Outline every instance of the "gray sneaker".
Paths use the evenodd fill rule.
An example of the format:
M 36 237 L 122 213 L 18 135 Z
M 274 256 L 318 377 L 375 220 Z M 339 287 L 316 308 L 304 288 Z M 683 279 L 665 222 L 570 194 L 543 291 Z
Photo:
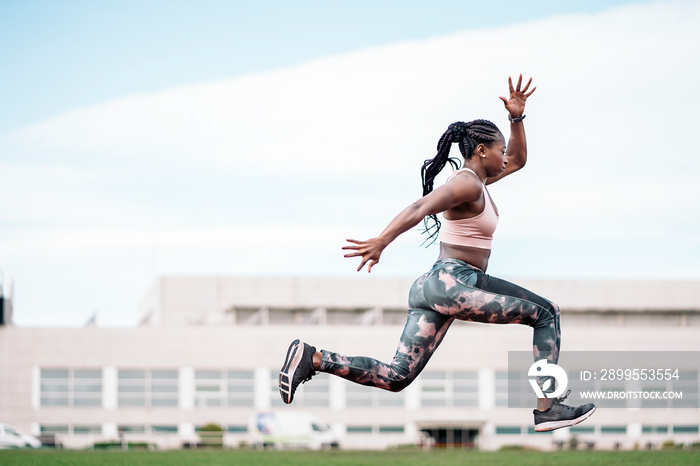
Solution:
M 316 351 L 316 348 L 305 343 L 298 339 L 292 342 L 288 350 L 286 358 L 279 375 L 278 380 L 279 390 L 284 403 L 288 404 L 292 403 L 295 392 L 299 385 L 311 379 L 316 373 L 313 367 L 313 355 Z
M 571 393 L 570 389 L 563 397 L 555 399 L 550 407 L 544 411 L 540 411 L 536 409 L 533 411 L 535 423 L 535 431 L 541 432 L 550 431 L 561 428 L 575 425 L 583 421 L 589 417 L 595 412 L 596 408 L 594 404 L 589 403 L 576 407 L 565 405 L 560 403 Z

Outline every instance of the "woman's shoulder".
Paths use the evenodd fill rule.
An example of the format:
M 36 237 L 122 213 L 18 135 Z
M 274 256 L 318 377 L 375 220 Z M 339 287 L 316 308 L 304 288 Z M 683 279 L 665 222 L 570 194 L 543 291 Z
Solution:
M 466 170 L 464 171 L 455 171 L 446 181 L 445 186 L 452 194 L 453 198 L 463 199 L 463 202 L 473 202 L 478 200 L 483 196 L 484 186 L 482 182 L 473 174 Z
M 476 174 L 470 169 L 466 168 L 461 168 L 463 169 L 456 170 L 447 178 L 447 182 L 457 179 L 461 182 L 477 183 L 481 187 L 483 184 Z

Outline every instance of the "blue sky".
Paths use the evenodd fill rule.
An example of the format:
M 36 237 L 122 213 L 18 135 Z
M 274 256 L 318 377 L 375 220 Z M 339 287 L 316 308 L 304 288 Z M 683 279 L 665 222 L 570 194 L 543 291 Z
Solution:
M 693 2 L 363 2 L 149 2 L 0 1 L 0 170 L 5 177 L 0 189 L 0 266 L 5 282 L 15 281 L 16 324 L 77 326 L 96 312 L 99 325 L 135 325 L 140 298 L 159 275 L 355 275 L 356 264 L 341 257 L 344 238 L 377 235 L 397 212 L 420 196 L 419 165 L 432 155 L 437 139 L 451 121 L 487 117 L 508 130 L 499 96 L 507 93 L 507 75 L 533 75 L 539 89 L 528 104 L 526 126 L 531 157 L 525 170 L 490 189 L 502 215 L 488 272 L 507 278 L 699 279 L 700 265 L 700 194 L 696 186 L 700 159 L 692 155 L 695 111 L 686 103 L 700 77 L 700 8 Z M 420 248 L 421 236 L 412 230 L 391 245 L 371 275 L 415 277 L 429 267 L 437 254 L 436 248 Z
M 213 81 L 247 73 L 276 69 L 310 59 L 398 41 L 422 39 L 463 30 L 501 26 L 564 13 L 590 13 L 630 2 L 617 0 L 567 1 L 416 1 L 271 1 L 115 0 L 99 1 L 73 0 L 0 0 L 0 134 L 71 110 L 135 93 L 147 93 L 178 85 Z

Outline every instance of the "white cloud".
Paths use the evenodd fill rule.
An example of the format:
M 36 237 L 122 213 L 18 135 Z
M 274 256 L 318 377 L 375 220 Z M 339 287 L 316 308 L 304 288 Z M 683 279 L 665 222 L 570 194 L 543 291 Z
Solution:
M 11 220 L 2 248 L 6 270 L 20 269 L 24 253 L 38 261 L 81 251 L 105 261 L 111 253 L 137 257 L 147 264 L 152 250 L 149 224 L 158 228 L 159 272 L 214 269 L 242 273 L 255 258 L 271 263 L 281 257 L 301 273 L 322 273 L 335 247 L 328 238 L 377 234 L 399 209 L 419 194 L 419 166 L 432 155 L 440 134 L 451 121 L 490 118 L 507 133 L 506 115 L 497 96 L 506 94 L 506 75 L 532 75 L 538 88 L 526 110 L 530 159 L 524 172 L 492 187 L 503 221 L 498 236 L 508 241 L 625 238 L 649 239 L 651 248 L 675 240 L 698 241 L 698 223 L 687 218 L 700 209 L 696 179 L 700 171 L 700 157 L 694 156 L 695 87 L 700 80 L 700 6 L 695 2 L 659 2 L 625 6 L 599 14 L 562 16 L 507 27 L 465 32 L 423 41 L 394 44 L 321 59 L 277 71 L 114 100 L 0 136 L 4 169 L 14 173 L 11 182 L 0 185 L 0 195 L 13 202 L 0 207 L 0 213 Z M 681 257 L 675 259 L 680 269 L 700 272 Z M 241 258 L 228 267 L 218 256 Z M 144 291 L 145 283 L 131 283 L 134 294 Z M 228 236 L 236 242 L 248 248 L 231 247 Z
M 603 126 L 611 123 L 630 131 L 669 121 L 682 122 L 690 107 L 669 115 L 665 110 L 677 110 L 682 90 L 691 90 L 693 73 L 678 81 L 678 69 L 697 74 L 698 28 L 699 7 L 695 3 L 653 4 L 625 7 L 591 16 L 562 16 L 511 27 L 466 32 L 425 41 L 396 44 L 323 59 L 274 72 L 120 99 L 95 107 L 79 110 L 10 135 L 10 141 L 19 144 L 25 154 L 45 150 L 87 162 L 109 159 L 155 159 L 164 164 L 180 158 L 214 161 L 232 169 L 251 166 L 284 172 L 308 170 L 313 164 L 338 173 L 362 173 L 367 165 L 385 172 L 430 154 L 439 135 L 451 120 L 487 116 L 506 126 L 497 96 L 505 93 L 504 76 L 521 71 L 535 76 L 539 89 L 530 109 L 533 131 L 546 124 L 536 137 L 540 140 L 546 138 L 565 147 L 592 136 L 610 144 L 616 132 Z

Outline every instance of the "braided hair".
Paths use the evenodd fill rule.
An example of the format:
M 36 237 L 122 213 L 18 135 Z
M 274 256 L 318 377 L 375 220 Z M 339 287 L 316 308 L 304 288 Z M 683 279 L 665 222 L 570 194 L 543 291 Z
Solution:
M 490 144 L 502 138 L 502 134 L 495 124 L 487 120 L 480 119 L 467 122 L 456 122 L 450 125 L 447 130 L 441 137 L 437 146 L 437 154 L 431 159 L 425 161 L 421 169 L 423 196 L 432 192 L 435 178 L 449 162 L 454 169 L 459 169 L 460 163 L 458 159 L 449 156 L 452 143 L 457 143 L 460 151 L 465 160 L 469 160 L 479 144 Z M 430 241 L 429 245 L 436 241 L 441 223 L 436 215 L 430 215 L 424 218 L 424 229 L 421 233 L 427 233 L 428 237 L 423 244 Z

